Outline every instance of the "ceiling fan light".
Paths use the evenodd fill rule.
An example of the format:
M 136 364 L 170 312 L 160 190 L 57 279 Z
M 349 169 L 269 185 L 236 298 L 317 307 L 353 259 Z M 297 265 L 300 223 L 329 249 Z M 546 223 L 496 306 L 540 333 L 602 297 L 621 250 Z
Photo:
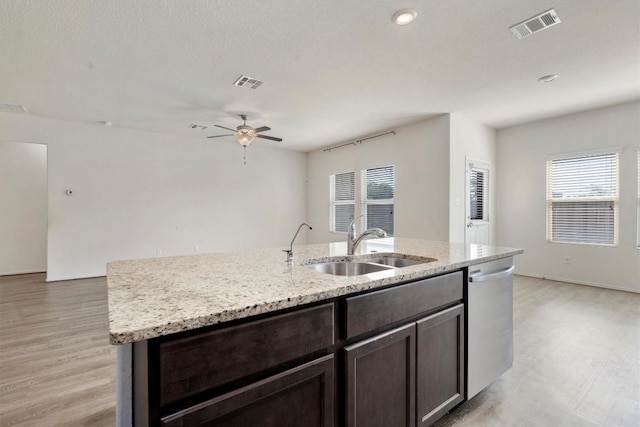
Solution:
M 246 147 L 252 143 L 255 139 L 256 138 L 254 134 L 253 134 L 249 131 L 242 130 L 237 132 L 234 135 L 235 139 L 244 147 Z

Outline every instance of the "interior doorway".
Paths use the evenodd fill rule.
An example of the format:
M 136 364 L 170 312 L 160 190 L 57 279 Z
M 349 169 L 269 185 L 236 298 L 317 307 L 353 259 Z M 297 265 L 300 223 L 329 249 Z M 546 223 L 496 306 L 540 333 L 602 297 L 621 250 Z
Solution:
M 48 225 L 47 202 L 47 146 L 43 144 L 0 140 L 0 276 L 40 272 L 45 272 L 47 268 L 47 235 Z
M 489 198 L 490 163 L 486 162 L 466 158 L 466 214 L 465 237 L 465 243 L 470 244 L 479 244 L 486 245 L 490 244 L 489 240 L 490 230 L 490 220 L 491 216 Z

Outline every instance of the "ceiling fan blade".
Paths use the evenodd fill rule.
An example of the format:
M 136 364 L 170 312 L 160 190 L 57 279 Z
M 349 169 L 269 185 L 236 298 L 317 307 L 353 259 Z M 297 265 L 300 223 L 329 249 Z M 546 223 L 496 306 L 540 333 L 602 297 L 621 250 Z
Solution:
M 259 138 L 281 142 L 282 140 L 282 138 L 273 137 L 259 134 L 255 136 L 258 138 Z
M 254 127 L 254 131 L 257 133 L 266 131 L 271 130 L 271 128 L 266 126 L 261 126 L 263 127 L 255 128 Z
M 209 136 L 206 138 L 214 138 L 221 137 L 232 136 L 235 134 L 227 134 L 223 135 L 219 135 Z
M 224 129 L 234 132 L 238 131 L 235 129 L 233 129 L 219 125 L 214 125 L 214 126 Z

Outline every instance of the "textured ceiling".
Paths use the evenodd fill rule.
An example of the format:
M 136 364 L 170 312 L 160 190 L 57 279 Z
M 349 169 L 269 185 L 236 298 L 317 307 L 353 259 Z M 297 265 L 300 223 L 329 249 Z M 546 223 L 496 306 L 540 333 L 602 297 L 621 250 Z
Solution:
M 238 113 L 247 113 L 251 126 L 269 125 L 273 130 L 265 134 L 283 137 L 284 143 L 259 140 L 263 144 L 304 151 L 363 136 L 442 113 L 462 113 L 482 123 L 499 128 L 537 119 L 640 98 L 640 0 L 565 0 L 445 0 L 252 0 L 5 0 L 0 2 L 0 101 L 24 105 L 30 114 L 84 122 L 111 121 L 114 126 L 201 137 L 224 133 L 221 129 L 188 129 L 188 124 L 238 126 Z M 509 26 L 554 7 L 563 23 L 520 41 L 510 33 Z M 403 27 L 391 23 L 391 16 L 398 8 L 415 8 L 419 15 L 413 24 Z M 261 79 L 265 83 L 256 90 L 232 86 L 241 73 Z M 552 72 L 560 75 L 557 81 L 542 86 L 535 79 Z M 230 138 L 220 138 L 210 143 L 236 143 Z

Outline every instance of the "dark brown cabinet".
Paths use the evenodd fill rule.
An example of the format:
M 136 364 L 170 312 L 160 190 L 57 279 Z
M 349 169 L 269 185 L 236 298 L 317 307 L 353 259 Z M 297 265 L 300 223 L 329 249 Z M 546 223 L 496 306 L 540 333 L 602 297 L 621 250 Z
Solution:
M 237 326 L 200 334 L 190 337 L 159 343 L 160 385 L 160 404 L 165 405 L 247 376 L 261 372 L 330 347 L 334 342 L 334 305 L 329 303 L 267 318 Z
M 453 408 L 464 400 L 464 308 L 462 304 L 451 308 L 417 321 L 416 345 L 417 363 L 417 426 L 428 427 Z
M 334 413 L 333 409 L 334 395 L 334 363 L 333 354 L 324 357 L 207 401 L 161 419 L 161 425 L 171 427 L 203 426 L 234 427 L 260 426 L 265 427 L 328 427 L 333 426 Z
M 357 427 L 425 427 L 432 424 L 464 399 L 464 332 L 463 271 L 420 279 L 385 288 L 339 298 L 258 318 L 242 320 L 230 326 L 221 325 L 133 343 L 133 414 L 135 426 L 161 425 L 171 427 L 202 426 L 233 427 L 257 426 L 272 427 Z
M 404 326 L 368 339 L 345 348 L 346 426 L 413 426 L 428 427 L 464 400 L 464 304 L 459 304 Z
M 415 369 L 416 365 L 415 352 L 415 326 L 410 324 L 345 348 L 346 359 L 345 376 L 346 396 L 346 427 L 362 426 L 375 427 L 411 427 L 415 425 Z

